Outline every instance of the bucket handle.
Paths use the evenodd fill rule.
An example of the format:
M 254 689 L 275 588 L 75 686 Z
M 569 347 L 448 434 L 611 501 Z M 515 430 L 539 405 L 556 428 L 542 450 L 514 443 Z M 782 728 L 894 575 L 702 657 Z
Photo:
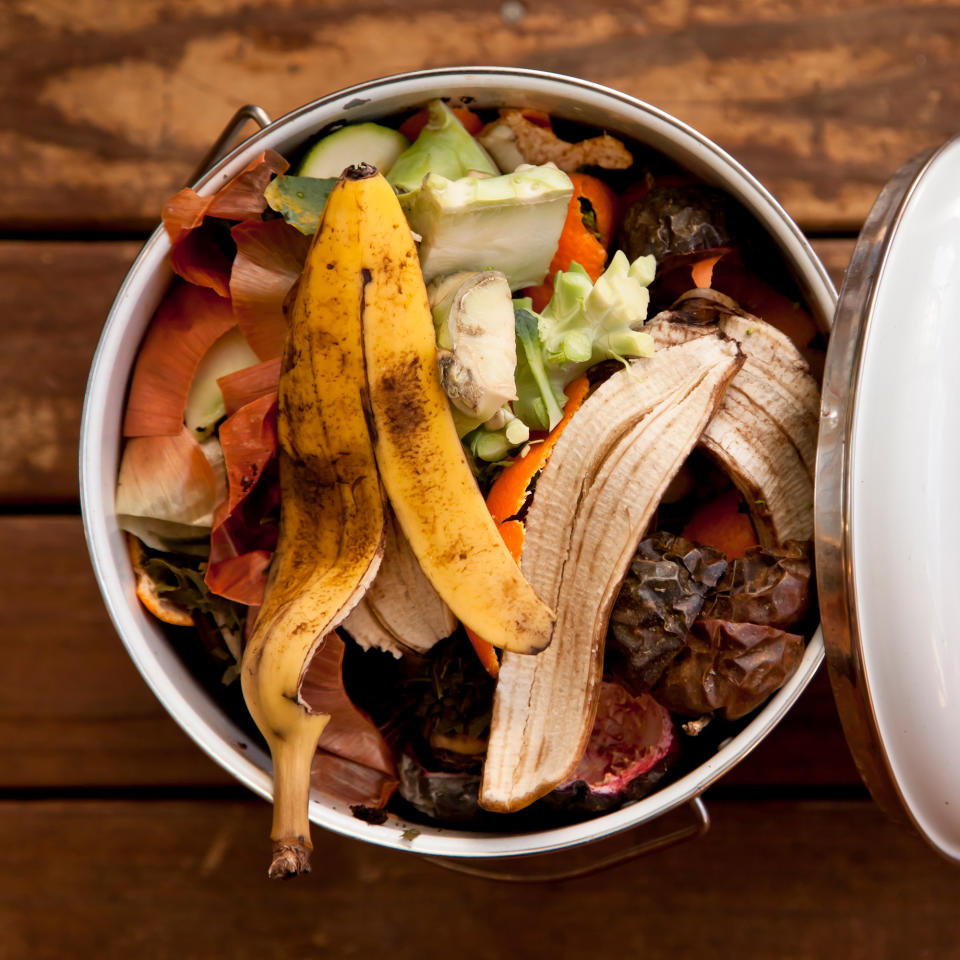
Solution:
M 688 840 L 704 836 L 710 828 L 710 816 L 702 799 L 698 796 L 690 800 L 689 805 L 694 817 L 694 823 L 661 835 L 641 840 L 627 848 L 577 867 L 532 873 L 514 871 L 497 868 L 507 859 L 525 859 L 535 855 L 528 854 L 496 859 L 490 868 L 478 864 L 476 860 L 453 859 L 444 857 L 424 856 L 424 860 L 454 872 L 490 880 L 517 883 L 534 883 L 558 881 L 586 877 L 616 866 L 624 864 L 647 854 L 667 848 Z M 557 856 L 556 852 L 545 856 Z M 642 832 L 642 826 L 635 829 Z
M 187 185 L 193 185 L 218 161 L 229 152 L 238 133 L 251 119 L 261 130 L 272 122 L 271 118 L 263 108 L 254 104 L 246 104 L 235 112 L 187 182 Z

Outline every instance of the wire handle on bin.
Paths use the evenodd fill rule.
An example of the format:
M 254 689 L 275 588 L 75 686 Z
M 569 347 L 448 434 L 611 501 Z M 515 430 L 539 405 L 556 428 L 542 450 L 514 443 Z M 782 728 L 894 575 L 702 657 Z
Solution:
M 273 121 L 262 107 L 252 104 L 248 104 L 239 108 L 232 117 L 191 176 L 187 181 L 187 185 L 191 186 L 197 181 L 219 160 L 229 152 L 238 133 L 251 120 L 256 123 L 261 130 Z
M 476 860 L 453 859 L 444 857 L 424 856 L 423 859 L 454 872 L 496 881 L 519 883 L 533 883 L 557 881 L 587 877 L 616 866 L 624 864 L 647 854 L 668 848 L 684 841 L 704 836 L 710 828 L 710 816 L 700 796 L 690 799 L 689 806 L 695 818 L 695 823 L 661 835 L 645 839 L 609 855 L 576 867 L 525 873 L 497 868 L 507 860 L 520 860 L 539 856 L 554 857 L 560 856 L 569 857 L 569 850 L 557 851 L 540 855 L 523 855 L 495 860 L 491 867 L 478 865 Z M 635 831 L 643 831 L 640 825 Z

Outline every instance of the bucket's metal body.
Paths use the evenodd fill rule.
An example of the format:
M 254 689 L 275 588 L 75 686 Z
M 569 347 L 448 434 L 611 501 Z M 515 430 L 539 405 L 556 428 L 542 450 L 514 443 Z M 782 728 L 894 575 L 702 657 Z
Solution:
M 836 298 L 831 280 L 797 226 L 757 180 L 722 150 L 694 130 L 657 109 L 622 94 L 585 81 L 528 70 L 482 67 L 432 70 L 371 82 L 319 99 L 268 125 L 217 163 L 195 186 L 203 195 L 217 190 L 266 147 L 287 155 L 330 123 L 380 118 L 416 107 L 435 97 L 470 98 L 477 107 L 526 106 L 609 130 L 655 148 L 703 179 L 728 191 L 752 213 L 783 257 L 822 330 L 829 330 Z M 220 765 L 262 797 L 271 798 L 270 758 L 231 721 L 182 664 L 157 623 L 139 606 L 126 547 L 113 510 L 125 392 L 138 345 L 171 276 L 166 260 L 170 243 L 159 227 L 131 267 L 105 324 L 90 373 L 81 432 L 80 475 L 84 525 L 95 572 L 115 626 L 145 681 L 186 733 Z M 393 816 L 382 826 L 358 821 L 344 807 L 313 798 L 309 815 L 315 824 L 367 842 L 441 858 L 502 858 L 544 853 L 587 843 L 645 824 L 684 804 L 691 804 L 698 824 L 629 849 L 640 852 L 704 831 L 708 822 L 698 796 L 760 743 L 800 695 L 824 657 L 820 630 L 811 637 L 798 671 L 739 734 L 693 771 L 641 801 L 587 822 L 538 832 L 491 833 L 407 824 Z

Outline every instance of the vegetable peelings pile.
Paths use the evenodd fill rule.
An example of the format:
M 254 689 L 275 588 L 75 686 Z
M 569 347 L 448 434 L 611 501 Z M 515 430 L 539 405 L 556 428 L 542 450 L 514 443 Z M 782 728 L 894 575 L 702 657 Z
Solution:
M 286 160 L 268 149 L 212 197 L 183 189 L 163 209 L 175 277 L 140 345 L 125 411 L 115 512 L 128 537 L 139 599 L 217 674 L 226 696 L 239 678 L 246 708 L 273 756 L 274 790 L 272 877 L 308 871 L 310 789 L 377 823 L 393 809 L 407 818 L 481 828 L 523 809 L 534 823 L 589 816 L 637 799 L 692 763 L 788 680 L 800 661 L 812 605 L 812 487 L 819 401 L 816 330 L 806 311 L 749 270 L 754 228 L 728 197 L 651 157 L 647 166 L 609 133 L 562 139 L 549 115 L 524 109 L 475 112 L 436 100 L 394 127 L 371 123 L 346 126 L 309 145 L 292 176 Z

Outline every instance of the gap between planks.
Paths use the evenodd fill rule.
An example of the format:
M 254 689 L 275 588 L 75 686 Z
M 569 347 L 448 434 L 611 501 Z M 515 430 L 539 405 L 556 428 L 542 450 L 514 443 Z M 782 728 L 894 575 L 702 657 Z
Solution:
M 959 958 L 955 905 L 960 894 L 960 873 L 866 802 L 715 803 L 712 829 L 706 836 L 589 878 L 552 884 L 512 885 L 456 875 L 403 852 L 384 849 L 314 828 L 313 873 L 286 884 L 267 883 L 269 808 L 250 802 L 72 802 L 0 803 L 0 955 L 6 960 L 59 960 L 65 956 L 150 960 L 172 957 L 278 958 L 322 956 L 328 960 L 389 955 L 392 960 L 420 960 L 454 954 L 462 960 L 540 960 L 545 957 L 738 958 L 897 960 L 904 957 Z M 561 853 L 560 866 L 577 854 Z
M 6 600 L 0 607 L 0 634 L 6 638 L 4 670 L 0 671 L 0 789 L 199 788 L 232 784 L 233 780 L 194 745 L 169 717 L 139 675 L 110 623 L 97 587 L 77 516 L 0 517 L 0 563 L 7 572 Z M 859 785 L 859 779 L 846 747 L 825 672 L 821 670 L 784 720 L 723 781 L 725 785 L 826 787 Z M 23 682 L 29 677 L 42 677 L 40 685 Z
M 97 340 L 117 289 L 140 247 L 136 242 L 10 242 L 0 243 L 0 288 L 4 291 L 6 324 L 4 349 L 0 355 L 0 413 L 6 428 L 0 436 L 0 513 L 67 512 L 78 509 L 77 450 L 84 388 Z M 812 243 L 835 283 L 839 283 L 852 250 L 852 239 L 829 239 Z

